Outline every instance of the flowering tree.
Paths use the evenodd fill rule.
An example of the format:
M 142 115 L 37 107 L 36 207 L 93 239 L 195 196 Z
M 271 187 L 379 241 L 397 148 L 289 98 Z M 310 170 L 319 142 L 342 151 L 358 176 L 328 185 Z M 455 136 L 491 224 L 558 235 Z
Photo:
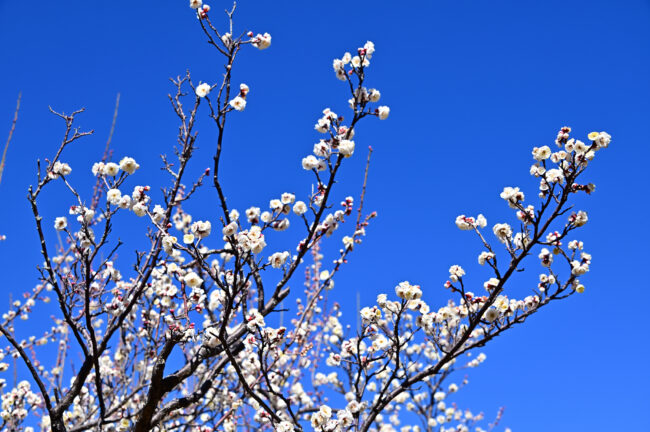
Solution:
M 341 166 L 354 155 L 356 125 L 369 118 L 387 119 L 390 108 L 378 105 L 380 91 L 366 87 L 366 74 L 376 47 L 371 42 L 333 62 L 334 73 L 349 94 L 347 119 L 326 108 L 314 128 L 323 137 L 302 160 L 302 168 L 313 174 L 313 193 L 300 199 L 288 192 L 270 201 L 268 211 L 252 206 L 241 213 L 229 206 L 220 175 L 227 118 L 245 110 L 251 89 L 233 81 L 232 68 L 240 51 L 249 45 L 262 51 L 271 45 L 270 34 L 234 34 L 232 7 L 225 31 L 211 21 L 208 6 L 197 0 L 189 2 L 208 41 L 225 62 L 223 76 L 216 82 L 195 83 L 189 73 L 174 80 L 170 101 L 180 124 L 173 158 L 161 160 L 170 182 L 156 195 L 149 186 L 135 185 L 139 164 L 129 156 L 112 163 L 108 153 L 91 168 L 97 182 L 91 197 L 84 197 L 69 179 L 71 168 L 65 161 L 67 147 L 91 134 L 74 126 L 81 109 L 70 114 L 53 112 L 65 125 L 60 147 L 44 165 L 39 164 L 36 182 L 28 192 L 43 259 L 38 284 L 1 317 L 0 330 L 8 344 L 0 352 L 2 370 L 8 370 L 11 357 L 25 364 L 27 380 L 2 385 L 2 430 L 27 430 L 38 424 L 44 431 L 132 431 L 297 430 L 338 431 L 459 431 L 493 429 L 497 422 L 482 427 L 483 417 L 448 401 L 449 395 L 460 391 L 466 381 L 455 382 L 458 371 L 478 366 L 486 357 L 472 352 L 551 303 L 585 290 L 578 278 L 589 270 L 591 257 L 572 233 L 588 221 L 585 211 L 572 211 L 572 194 L 593 192 L 594 185 L 577 182 L 598 151 L 611 143 L 607 132 L 591 132 L 585 142 L 569 137 L 570 127 L 560 128 L 554 152 L 549 146 L 535 147 L 530 174 L 540 179 L 537 204 L 527 204 L 519 187 L 506 187 L 501 194 L 518 222 L 493 224 L 490 234 L 485 217 L 460 215 L 455 221 L 459 229 L 475 232 L 482 250 L 477 259 L 490 273 L 482 287 L 464 283 L 465 270 L 456 264 L 449 269 L 449 302 L 434 308 L 423 300 L 421 287 L 402 281 L 390 295 L 380 294 L 374 304 L 358 311 L 361 320 L 356 329 L 342 326 L 340 305 L 327 301 L 335 276 L 364 237 L 375 214 L 363 208 L 370 153 L 360 198 L 346 197 L 334 211 L 332 194 Z M 136 251 L 133 262 L 115 259 L 123 244 L 112 237 L 118 212 L 147 220 L 147 249 Z M 213 165 L 196 179 L 186 174 L 197 147 L 196 118 L 205 114 L 216 124 Z M 520 300 L 507 296 L 511 280 L 531 254 L 543 267 L 532 294 Z M 69 214 L 48 222 L 40 216 L 39 197 L 56 181 L 68 190 Z M 202 188 L 215 188 L 219 214 L 190 215 L 186 203 Z M 50 328 L 21 330 L 18 322 L 52 301 L 58 309 Z M 291 228 L 303 233 L 293 251 L 278 251 L 266 242 L 265 233 Z M 334 261 L 325 260 L 320 246 L 345 224 L 351 226 Z M 272 316 L 292 300 L 296 309 L 287 325 Z M 304 269 L 304 289 L 289 288 L 289 282 L 298 277 Z M 55 229 L 60 235 L 59 245 L 46 241 Z M 75 368 L 67 366 L 74 355 L 82 360 Z M 26 330 L 31 335 L 23 340 L 17 335 Z

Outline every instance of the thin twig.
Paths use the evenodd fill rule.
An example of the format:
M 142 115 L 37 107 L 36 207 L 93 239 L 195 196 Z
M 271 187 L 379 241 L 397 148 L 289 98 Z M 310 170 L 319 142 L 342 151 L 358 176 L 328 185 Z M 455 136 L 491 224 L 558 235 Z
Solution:
M 15 128 L 17 122 L 21 99 L 22 92 L 19 92 L 16 105 L 14 116 L 8 138 L 5 145 L 0 163 L 0 184 L 1 182 L 5 164 L 7 151 L 13 135 Z

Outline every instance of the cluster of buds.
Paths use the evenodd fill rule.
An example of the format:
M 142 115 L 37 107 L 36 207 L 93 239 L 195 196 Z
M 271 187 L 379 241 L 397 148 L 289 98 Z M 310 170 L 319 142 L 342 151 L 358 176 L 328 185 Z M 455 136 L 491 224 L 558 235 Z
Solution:
M 559 148 L 566 144 L 569 139 L 569 133 L 571 132 L 571 128 L 567 126 L 563 126 L 560 130 L 557 135 L 555 142 Z

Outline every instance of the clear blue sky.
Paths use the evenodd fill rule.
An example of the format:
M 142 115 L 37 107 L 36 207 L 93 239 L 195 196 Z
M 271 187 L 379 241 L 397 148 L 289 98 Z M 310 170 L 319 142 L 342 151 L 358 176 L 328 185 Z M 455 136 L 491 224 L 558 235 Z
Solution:
M 532 147 L 552 143 L 559 126 L 570 125 L 582 137 L 592 130 L 606 130 L 614 137 L 610 148 L 600 154 L 587 175 L 597 186 L 596 194 L 578 204 L 589 213 L 590 221 L 579 236 L 593 257 L 592 271 L 584 278 L 586 293 L 547 309 L 520 328 L 498 339 L 486 350 L 488 362 L 472 372 L 461 405 L 492 415 L 501 404 L 507 407 L 503 424 L 527 432 L 565 431 L 650 430 L 650 372 L 647 367 L 650 352 L 645 309 L 640 305 L 647 294 L 648 192 L 646 157 L 650 111 L 650 4 L 646 1 L 360 1 L 241 1 L 236 21 L 239 28 L 272 33 L 273 43 L 268 51 L 245 50 L 234 72 L 234 81 L 251 85 L 248 107 L 232 121 L 226 144 L 224 176 L 231 200 L 241 211 L 252 204 L 261 206 L 285 190 L 306 194 L 310 178 L 299 165 L 318 138 L 312 127 L 323 107 L 347 113 L 345 88 L 333 75 L 331 60 L 371 39 L 378 47 L 369 71 L 370 85 L 381 89 L 383 102 L 391 106 L 390 120 L 364 123 L 356 135 L 358 153 L 344 169 L 340 194 L 358 194 L 366 145 L 375 147 L 366 207 L 379 213 L 363 246 L 356 251 L 336 284 L 341 293 L 360 291 L 363 305 L 371 303 L 378 292 L 388 292 L 402 279 L 421 284 L 429 301 L 442 305 L 448 293 L 441 288 L 451 264 L 462 264 L 477 285 L 486 277 L 474 264 L 480 248 L 472 236 L 454 228 L 455 215 L 483 212 L 491 225 L 511 215 L 499 194 L 504 186 L 521 185 L 533 198 L 535 185 L 528 175 Z M 27 186 L 34 181 L 35 158 L 50 156 L 61 135 L 61 124 L 46 107 L 67 111 L 87 107 L 80 124 L 97 132 L 64 158 L 73 166 L 72 182 L 89 187 L 91 162 L 99 159 L 109 130 L 116 92 L 123 95 L 113 144 L 117 156 L 130 155 L 140 161 L 139 182 L 160 185 L 159 154 L 168 153 L 175 140 L 175 119 L 165 95 L 172 90 L 168 78 L 191 68 L 194 79 L 212 82 L 220 75 L 220 60 L 205 43 L 185 0 L 152 2 L 37 1 L 28 3 L 0 0 L 0 137 L 4 145 L 18 91 L 23 91 L 23 105 L 1 186 L 0 232 L 9 236 L 0 246 L 0 285 L 4 296 L 26 290 L 36 281 L 39 249 L 25 195 Z M 214 132 L 206 122 L 201 130 L 198 170 L 208 166 Z M 53 196 L 42 201 L 46 218 L 61 215 L 68 204 Z M 214 21 L 228 2 L 212 1 Z M 349 319 L 353 320 L 354 298 L 341 301 L 350 308 Z M 526 296 L 524 286 L 514 288 L 510 295 Z

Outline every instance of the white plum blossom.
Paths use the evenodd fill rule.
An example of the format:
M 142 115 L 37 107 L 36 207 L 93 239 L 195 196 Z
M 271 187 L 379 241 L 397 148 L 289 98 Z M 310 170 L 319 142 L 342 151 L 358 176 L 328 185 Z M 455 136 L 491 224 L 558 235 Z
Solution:
M 505 187 L 503 191 L 500 195 L 502 199 L 506 200 L 511 208 L 518 208 L 520 202 L 524 200 L 524 193 L 520 191 L 518 187 Z
M 263 34 L 257 34 L 253 40 L 252 45 L 261 50 L 267 49 L 271 44 L 271 36 L 268 32 Z
M 121 170 L 129 174 L 134 174 L 136 170 L 140 168 L 140 166 L 133 158 L 129 157 L 124 157 L 124 158 L 120 160 L 119 166 Z
M 59 231 L 64 230 L 67 228 L 67 218 L 65 217 L 57 217 L 55 220 L 54 225 L 55 229 Z
M 238 111 L 242 111 L 245 109 L 246 105 L 246 100 L 240 96 L 236 96 L 236 97 L 232 99 L 229 103 L 229 105 L 233 108 Z
M 104 174 L 111 176 L 116 176 L 119 172 L 120 168 L 119 165 L 113 162 L 110 162 L 105 164 L 104 169 Z
M 562 183 L 564 180 L 564 175 L 561 169 L 551 169 L 547 171 L 546 170 L 545 177 L 546 181 L 550 183 Z
M 111 189 L 107 191 L 107 200 L 110 204 L 115 205 L 119 205 L 120 202 L 122 197 L 121 191 L 118 189 Z
M 342 140 L 339 144 L 339 154 L 340 154 L 345 157 L 350 157 L 353 153 L 355 148 L 355 144 L 354 141 L 348 140 Z
M 498 223 L 493 226 L 493 231 L 496 237 L 503 243 L 505 243 L 512 238 L 512 231 L 511 226 L 505 223 Z
M 387 106 L 381 106 L 377 108 L 377 114 L 379 118 L 379 119 L 383 120 L 387 119 L 390 113 L 390 108 Z
M 452 265 L 449 270 L 450 276 L 450 280 L 453 282 L 458 282 L 458 280 L 462 278 L 465 274 L 465 272 L 463 268 L 457 265 Z
M 537 148 L 537 147 L 533 148 L 533 156 L 535 160 L 540 161 L 548 159 L 551 155 L 551 149 L 547 146 L 542 146 L 544 147 Z
M 192 287 L 196 287 L 200 286 L 203 282 L 203 278 L 202 280 L 195 272 L 189 272 L 183 277 L 183 281 L 189 286 Z
M 210 93 L 211 87 L 208 83 L 202 83 L 197 86 L 195 91 L 196 95 L 200 98 L 204 98 L 205 97 Z
M 293 208 L 293 212 L 297 215 L 302 215 L 307 211 L 307 207 L 305 203 L 302 201 L 298 201 L 294 204 Z
M 573 224 L 575 227 L 579 227 L 583 226 L 587 223 L 588 219 L 588 216 L 586 212 L 582 211 L 578 211 L 577 213 L 573 213 L 569 218 L 569 222 Z
M 273 268 L 281 268 L 285 263 L 290 255 L 289 252 L 285 251 L 286 252 L 277 252 L 273 254 L 269 257 L 269 262 Z

